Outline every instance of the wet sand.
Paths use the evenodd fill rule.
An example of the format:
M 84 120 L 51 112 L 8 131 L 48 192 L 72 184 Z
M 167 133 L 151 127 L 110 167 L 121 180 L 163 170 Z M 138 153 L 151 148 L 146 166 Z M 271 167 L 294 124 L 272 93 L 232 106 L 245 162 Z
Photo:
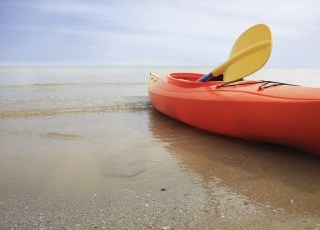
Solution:
M 150 108 L 140 111 L 118 111 L 106 113 L 70 114 L 55 116 L 1 118 L 0 135 L 0 229 L 320 229 L 320 158 L 290 149 L 273 145 L 253 143 L 203 132 L 166 117 Z

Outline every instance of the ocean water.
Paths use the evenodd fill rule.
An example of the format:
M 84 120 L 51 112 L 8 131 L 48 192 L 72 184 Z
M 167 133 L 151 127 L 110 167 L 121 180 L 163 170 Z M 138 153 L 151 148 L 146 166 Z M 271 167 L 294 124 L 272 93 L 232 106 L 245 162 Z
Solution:
M 171 72 L 198 72 L 206 73 L 210 71 L 210 67 L 0 67 L 0 117 L 29 116 L 43 116 L 70 113 L 89 113 L 106 112 L 120 110 L 145 110 L 150 108 L 147 96 L 147 81 L 150 70 L 160 76 L 163 76 Z M 314 69 L 277 68 L 273 69 L 264 69 L 259 71 L 248 78 L 253 79 L 270 80 L 313 87 L 320 87 L 320 69 Z
M 43 116 L 69 113 L 89 113 L 106 112 L 120 110 L 144 110 L 150 107 L 147 98 L 147 82 L 150 71 L 155 71 L 159 74 L 166 74 L 172 70 L 182 70 L 185 68 L 147 67 L 0 67 L 0 117 L 21 116 Z M 198 68 L 190 68 L 194 70 L 201 70 Z
M 239 229 L 308 229 L 316 229 L 320 223 L 320 159 L 300 151 L 279 146 L 249 142 L 204 132 L 176 121 L 157 112 L 150 105 L 147 92 L 147 82 L 150 71 L 160 76 L 173 72 L 209 72 L 211 67 L 145 67 L 0 67 L 0 229 L 86 229 L 90 228 L 111 229 L 214 229 L 218 228 Z M 264 69 L 252 75 L 249 79 L 260 79 L 277 81 L 313 87 L 320 87 L 320 69 Z

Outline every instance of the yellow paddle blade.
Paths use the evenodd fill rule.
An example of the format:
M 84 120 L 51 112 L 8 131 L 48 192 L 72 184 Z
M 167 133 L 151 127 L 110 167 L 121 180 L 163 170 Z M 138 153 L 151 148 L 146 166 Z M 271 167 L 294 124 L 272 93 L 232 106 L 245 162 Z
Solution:
M 270 56 L 272 47 L 272 39 L 271 32 L 268 26 L 263 24 L 259 24 L 250 28 L 243 33 L 237 40 L 234 45 L 232 49 L 228 60 L 224 63 L 212 71 L 212 76 L 218 76 L 223 74 L 224 81 L 229 82 L 239 80 L 257 71 L 266 63 Z

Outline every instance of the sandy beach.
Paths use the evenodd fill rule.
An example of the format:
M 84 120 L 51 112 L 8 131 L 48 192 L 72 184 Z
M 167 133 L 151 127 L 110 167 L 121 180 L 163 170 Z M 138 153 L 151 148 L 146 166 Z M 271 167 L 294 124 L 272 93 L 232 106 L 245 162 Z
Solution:
M 36 85 L 21 87 L 6 86 L 1 88 L 0 137 L 0 229 L 300 229 L 320 229 L 320 158 L 300 151 L 284 147 L 260 143 L 254 143 L 204 132 L 181 123 L 158 113 L 149 104 L 144 84 L 125 86 L 128 98 L 125 100 L 116 96 L 108 101 L 94 104 L 90 100 L 97 101 L 97 94 L 104 100 L 112 93 L 102 93 L 120 86 L 111 85 L 86 85 L 84 90 L 83 85 Z M 21 101 L 9 101 L 9 95 L 19 89 Z M 85 101 L 81 97 L 85 92 L 89 99 Z M 31 96 L 36 94 L 42 101 L 37 101 Z M 63 99 L 53 96 L 64 95 Z M 142 91 L 133 88 L 138 86 Z
M 20 120 L 11 121 L 7 120 L 1 122 L 1 144 L 2 148 L 0 164 L 1 216 L 1 229 L 86 229 L 90 228 L 103 229 L 254 229 L 318 229 L 320 222 L 320 177 L 320 159 L 294 150 L 275 146 L 255 144 L 210 134 L 189 127 L 168 118 L 150 109 L 150 111 L 133 113 L 123 112 L 107 114 L 68 116 L 52 118 Z

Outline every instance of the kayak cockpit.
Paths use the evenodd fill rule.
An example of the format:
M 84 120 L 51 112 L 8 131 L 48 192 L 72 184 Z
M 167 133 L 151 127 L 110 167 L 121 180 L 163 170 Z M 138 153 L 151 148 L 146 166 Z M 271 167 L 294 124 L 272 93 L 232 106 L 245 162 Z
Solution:
M 197 81 L 199 78 L 203 76 L 203 74 L 201 73 L 170 73 L 168 76 L 168 78 L 171 78 L 175 80 L 182 80 L 193 81 Z
M 204 75 L 203 73 L 182 73 L 178 72 L 180 73 L 170 73 L 167 77 L 168 82 L 174 84 L 188 86 L 196 87 L 199 86 L 203 86 L 203 84 L 218 85 L 223 83 L 223 81 L 220 81 L 220 79 L 217 81 L 197 82 L 199 81 L 196 81 Z

